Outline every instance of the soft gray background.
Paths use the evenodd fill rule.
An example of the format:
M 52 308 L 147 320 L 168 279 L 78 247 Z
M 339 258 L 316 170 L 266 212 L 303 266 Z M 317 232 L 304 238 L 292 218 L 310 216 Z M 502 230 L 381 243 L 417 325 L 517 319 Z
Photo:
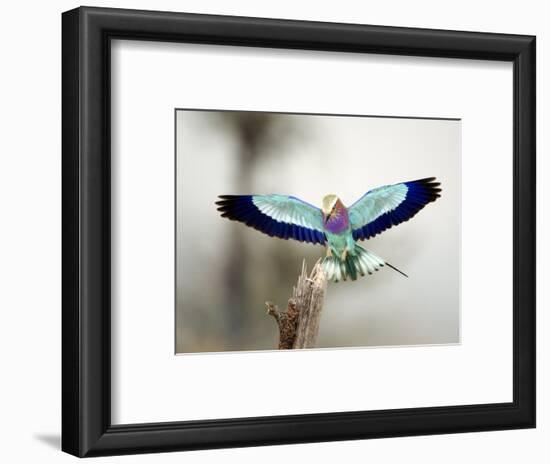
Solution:
M 284 308 L 305 257 L 310 267 L 324 252 L 324 247 L 272 238 L 242 224 L 220 218 L 214 203 L 218 194 L 278 193 L 292 194 L 319 206 L 324 194 L 336 192 L 348 206 L 368 190 L 385 184 L 436 176 L 442 184 L 443 194 L 437 202 L 429 205 L 414 218 L 362 244 L 408 274 L 408 279 L 387 268 L 357 281 L 329 284 L 318 342 L 319 347 L 374 346 L 459 343 L 460 313 L 460 121 L 200 111 L 178 110 L 176 114 L 177 200 L 177 257 L 176 352 L 274 349 L 277 343 L 277 325 L 265 312 L 264 302 L 271 299 Z

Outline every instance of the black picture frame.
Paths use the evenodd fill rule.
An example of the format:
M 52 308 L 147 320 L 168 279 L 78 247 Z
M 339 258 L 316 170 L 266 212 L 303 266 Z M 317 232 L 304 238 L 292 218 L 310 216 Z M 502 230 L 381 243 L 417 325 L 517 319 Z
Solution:
M 62 450 L 77 456 L 89 456 L 340 440 L 524 428 L 535 427 L 535 37 L 530 36 L 389 27 L 114 9 L 81 7 L 62 14 L 62 235 Z M 110 302 L 111 289 L 110 128 L 110 44 L 112 39 L 163 41 L 329 51 L 511 61 L 514 69 L 513 90 L 513 264 L 513 402 L 507 403 L 298 415 L 178 422 L 111 425 Z

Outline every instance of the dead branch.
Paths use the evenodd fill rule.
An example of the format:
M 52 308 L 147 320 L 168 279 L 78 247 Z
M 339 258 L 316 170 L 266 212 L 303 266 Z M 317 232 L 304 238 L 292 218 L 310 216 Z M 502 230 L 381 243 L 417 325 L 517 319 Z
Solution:
M 279 349 L 292 349 L 315 348 L 319 328 L 319 324 L 327 286 L 326 276 L 319 262 L 314 267 L 310 275 L 308 277 L 306 264 L 304 260 L 302 270 L 297 283 L 293 290 L 293 294 L 288 303 L 287 309 L 283 312 L 279 311 L 276 305 L 271 302 L 266 302 L 267 313 L 274 317 L 278 325 L 279 331 Z

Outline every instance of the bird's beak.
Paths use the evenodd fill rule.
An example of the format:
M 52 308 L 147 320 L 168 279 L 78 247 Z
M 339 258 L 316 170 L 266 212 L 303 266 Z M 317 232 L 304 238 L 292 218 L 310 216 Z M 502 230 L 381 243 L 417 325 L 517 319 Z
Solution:
M 327 215 L 326 213 L 325 223 L 327 223 L 330 219 L 332 215 L 334 210 L 331 210 Z

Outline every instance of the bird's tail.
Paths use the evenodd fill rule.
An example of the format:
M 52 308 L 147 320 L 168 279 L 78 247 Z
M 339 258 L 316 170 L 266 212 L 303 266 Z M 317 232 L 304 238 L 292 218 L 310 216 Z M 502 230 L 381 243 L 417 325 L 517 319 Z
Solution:
M 328 279 L 337 282 L 348 279 L 355 280 L 360 276 L 364 276 L 367 274 L 371 274 L 386 265 L 407 277 L 404 273 L 388 263 L 378 256 L 356 244 L 355 245 L 354 251 L 347 254 L 345 261 L 339 257 L 334 255 L 323 258 L 322 263 L 323 267 Z

